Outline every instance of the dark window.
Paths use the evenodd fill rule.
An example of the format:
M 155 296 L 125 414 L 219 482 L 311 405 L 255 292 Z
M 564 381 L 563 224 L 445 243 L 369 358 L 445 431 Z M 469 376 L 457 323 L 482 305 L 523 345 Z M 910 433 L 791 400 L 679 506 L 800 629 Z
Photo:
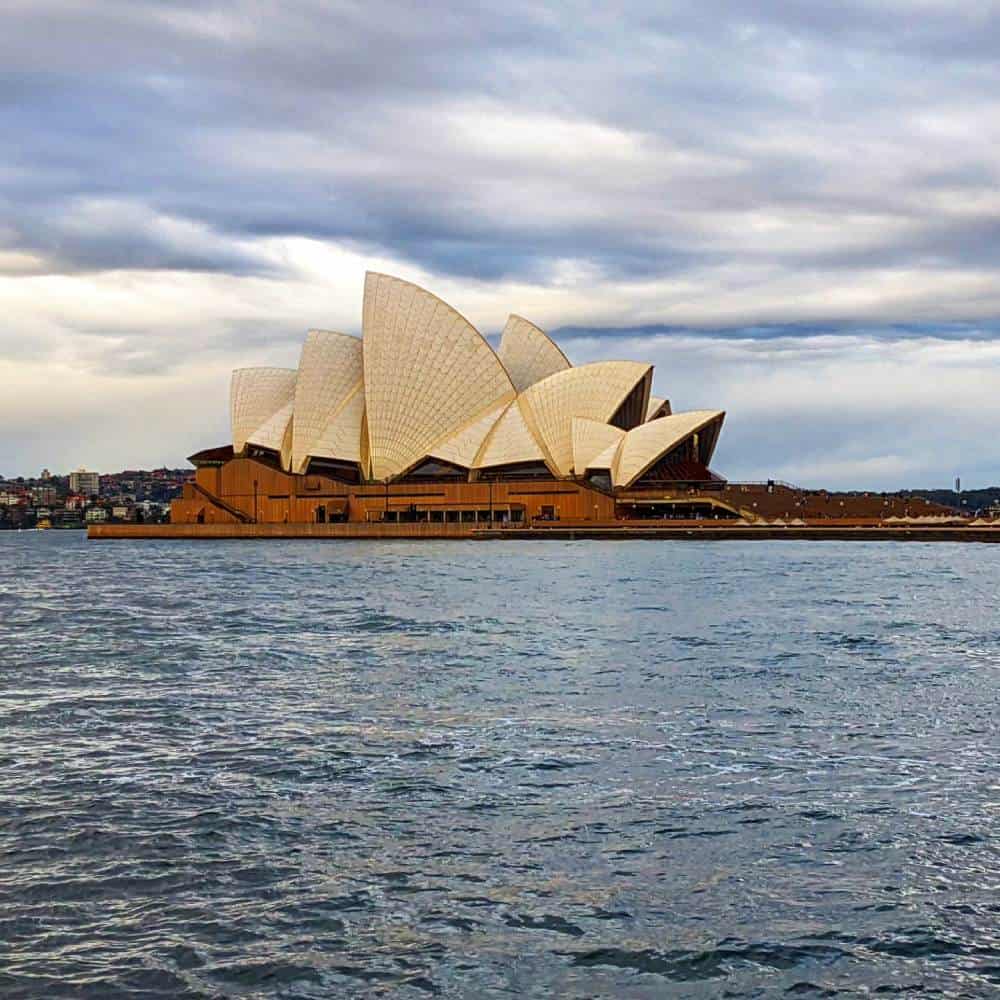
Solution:
M 465 481 L 468 477 L 468 470 L 454 464 L 434 459 L 429 459 L 412 470 L 403 477 L 403 481 L 443 480 Z
M 483 470 L 480 474 L 480 479 L 486 481 L 514 481 L 527 479 L 550 480 L 554 479 L 548 467 L 542 463 L 519 463 L 517 464 Z
M 357 464 L 340 462 L 332 460 L 314 458 L 310 460 L 307 472 L 311 475 L 323 475 L 337 481 L 352 484 L 360 482 L 360 471 Z M 322 483 L 318 481 L 315 486 L 308 484 L 306 488 L 310 490 L 321 488 Z
M 650 382 L 650 377 L 648 373 L 633 389 L 619 407 L 609 422 L 612 425 L 626 431 L 631 429 L 644 422 L 648 401 Z

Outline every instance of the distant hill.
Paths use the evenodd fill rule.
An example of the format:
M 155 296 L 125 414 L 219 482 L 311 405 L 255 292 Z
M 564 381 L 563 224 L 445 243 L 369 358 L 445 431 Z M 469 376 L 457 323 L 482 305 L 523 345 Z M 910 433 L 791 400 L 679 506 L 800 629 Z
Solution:
M 899 491 L 901 494 L 926 498 L 931 501 L 970 513 L 978 511 L 984 511 L 991 506 L 1000 504 L 1000 485 L 976 490 L 963 490 L 959 496 L 954 490 L 940 489 L 916 489 Z

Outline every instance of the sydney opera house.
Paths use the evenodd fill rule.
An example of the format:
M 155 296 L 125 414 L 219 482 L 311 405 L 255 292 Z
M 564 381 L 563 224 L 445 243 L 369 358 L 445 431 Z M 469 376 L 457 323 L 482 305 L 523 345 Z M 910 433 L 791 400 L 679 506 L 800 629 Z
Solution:
M 233 372 L 230 399 L 232 443 L 192 455 L 197 475 L 171 510 L 173 523 L 303 523 L 362 522 L 517 525 L 552 522 L 607 522 L 652 515 L 697 494 L 708 507 L 725 482 L 709 468 L 725 414 L 707 410 L 673 413 L 669 401 L 651 395 L 653 367 L 640 361 L 602 361 L 575 366 L 540 328 L 518 315 L 509 316 L 497 350 L 455 309 L 420 287 L 391 276 L 369 272 L 365 277 L 362 337 L 317 330 L 307 334 L 297 368 L 245 368 Z

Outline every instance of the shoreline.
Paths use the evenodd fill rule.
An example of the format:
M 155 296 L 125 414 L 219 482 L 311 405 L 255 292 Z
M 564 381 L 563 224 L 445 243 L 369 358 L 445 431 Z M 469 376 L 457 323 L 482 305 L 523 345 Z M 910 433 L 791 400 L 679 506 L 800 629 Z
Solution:
M 803 526 L 753 525 L 722 525 L 717 522 L 692 522 L 663 526 L 647 526 L 632 524 L 557 524 L 524 528 L 491 528 L 478 525 L 417 523 L 405 524 L 359 523 L 348 522 L 332 524 L 177 524 L 155 525 L 111 524 L 90 525 L 87 530 L 88 540 L 255 540 L 278 539 L 376 540 L 383 539 L 459 539 L 477 541 L 529 540 L 714 540 L 911 541 L 1000 542 L 1000 526 L 967 526 L 807 525 Z

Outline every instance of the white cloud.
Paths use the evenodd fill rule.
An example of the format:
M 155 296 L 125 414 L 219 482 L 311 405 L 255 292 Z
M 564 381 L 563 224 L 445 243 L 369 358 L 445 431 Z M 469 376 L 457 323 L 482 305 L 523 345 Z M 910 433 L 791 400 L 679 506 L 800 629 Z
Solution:
M 1000 444 L 992 430 L 1000 421 L 1000 400 L 994 388 L 1000 379 L 1000 344 L 991 341 L 889 340 L 870 337 L 786 337 L 764 341 L 689 336 L 624 339 L 615 344 L 615 355 L 647 358 L 656 364 L 654 392 L 671 398 L 675 411 L 711 407 L 727 409 L 727 419 L 715 460 L 721 472 L 735 479 L 779 478 L 812 487 L 894 489 L 909 486 L 947 486 L 959 472 L 968 484 L 991 485 L 1000 482 Z M 572 342 L 569 353 L 576 362 L 604 357 L 608 346 L 597 339 Z

